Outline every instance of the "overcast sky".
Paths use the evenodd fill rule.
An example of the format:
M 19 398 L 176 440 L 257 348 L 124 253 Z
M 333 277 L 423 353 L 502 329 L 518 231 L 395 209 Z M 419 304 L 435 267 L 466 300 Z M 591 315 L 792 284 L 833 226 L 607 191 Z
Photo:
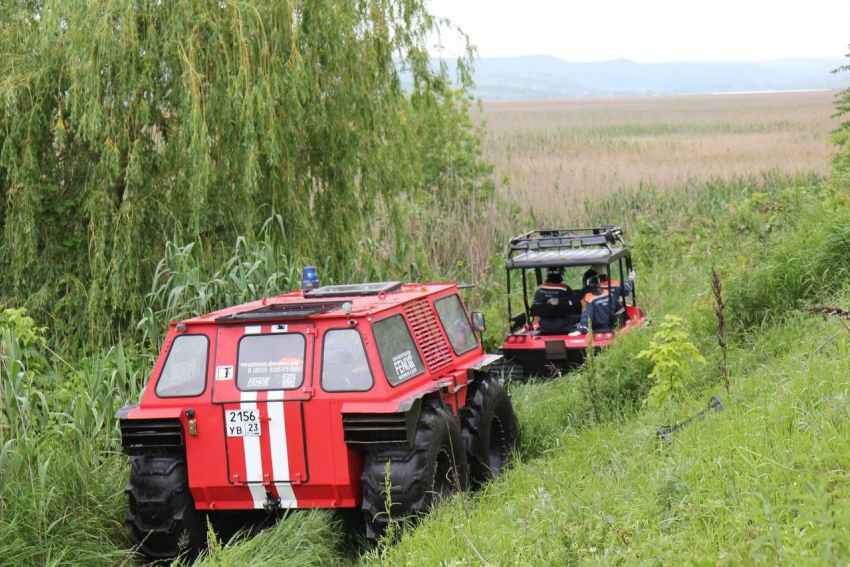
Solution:
M 840 58 L 847 53 L 850 40 L 850 0 L 473 0 L 429 0 L 432 15 L 447 17 L 469 34 L 481 57 L 551 54 L 569 61 L 594 61 L 624 58 L 642 62 L 675 61 L 756 61 L 784 58 Z M 457 43 L 445 39 L 444 56 L 457 56 Z

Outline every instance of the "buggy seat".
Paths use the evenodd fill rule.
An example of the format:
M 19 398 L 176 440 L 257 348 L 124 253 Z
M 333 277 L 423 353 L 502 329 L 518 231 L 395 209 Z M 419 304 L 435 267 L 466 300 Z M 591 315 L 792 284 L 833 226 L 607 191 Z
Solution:
M 567 301 L 558 305 L 550 305 L 546 303 L 541 303 L 535 302 L 531 308 L 531 316 L 539 318 L 539 334 L 556 334 L 571 330 L 579 324 L 582 310 L 581 301 L 581 293 L 571 291 Z

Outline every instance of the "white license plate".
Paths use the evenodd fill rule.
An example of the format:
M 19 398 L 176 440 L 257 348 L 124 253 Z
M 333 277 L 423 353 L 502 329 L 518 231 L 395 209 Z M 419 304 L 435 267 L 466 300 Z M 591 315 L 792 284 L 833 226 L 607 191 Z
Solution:
M 227 437 L 258 437 L 261 435 L 260 418 L 260 413 L 258 409 L 250 410 L 225 410 L 225 422 Z

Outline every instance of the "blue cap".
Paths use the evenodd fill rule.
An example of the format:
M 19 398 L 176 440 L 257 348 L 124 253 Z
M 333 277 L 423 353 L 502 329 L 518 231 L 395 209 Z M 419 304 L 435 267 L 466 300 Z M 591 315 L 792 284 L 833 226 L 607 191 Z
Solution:
M 315 289 L 319 287 L 319 282 L 316 268 L 313 266 L 307 266 L 303 269 L 302 284 L 302 290 L 311 290 Z

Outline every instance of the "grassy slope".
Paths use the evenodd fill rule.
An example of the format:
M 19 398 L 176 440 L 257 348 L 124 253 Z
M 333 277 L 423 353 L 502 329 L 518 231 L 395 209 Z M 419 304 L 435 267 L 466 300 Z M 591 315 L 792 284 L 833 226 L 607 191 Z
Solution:
M 850 517 L 848 474 L 850 455 L 848 437 L 848 345 L 844 336 L 812 357 L 811 353 L 838 325 L 795 319 L 792 323 L 769 329 L 757 351 L 735 353 L 735 367 L 749 366 L 758 369 L 751 373 L 733 372 L 733 395 L 721 395 L 727 410 L 679 433 L 671 446 L 657 440 L 655 428 L 670 421 L 664 411 L 645 412 L 629 420 L 562 433 L 559 446 L 539 458 L 525 461 L 465 506 L 456 501 L 433 515 L 386 556 L 388 564 L 435 564 L 440 561 L 476 563 L 476 551 L 492 564 L 635 564 L 774 562 L 778 560 L 833 562 L 850 558 L 850 548 L 841 536 Z
M 729 317 L 737 330 L 730 354 L 732 394 L 725 395 L 714 370 L 713 319 L 708 292 L 709 258 L 695 247 L 666 251 L 666 259 L 644 274 L 644 295 L 654 317 L 671 312 L 687 316 L 695 341 L 711 362 L 696 371 L 697 379 L 684 400 L 656 410 L 639 411 L 617 399 L 636 378 L 628 360 L 645 342 L 647 337 L 634 337 L 599 358 L 608 406 L 602 425 L 589 424 L 583 374 L 575 374 L 555 383 L 517 388 L 514 392 L 526 442 L 524 461 L 473 499 L 456 500 L 438 510 L 396 546 L 370 554 L 362 562 L 407 565 L 434 564 L 585 564 L 758 563 L 787 561 L 793 564 L 846 562 L 850 557 L 844 531 L 850 516 L 848 424 L 850 341 L 837 320 L 825 321 L 793 309 L 818 298 L 839 303 L 848 265 L 846 238 L 850 226 L 845 197 L 825 187 L 816 195 L 811 189 L 769 197 L 757 195 L 733 210 L 723 231 L 706 237 L 729 290 Z M 671 446 L 657 440 L 655 428 L 697 411 L 713 393 L 721 397 L 727 409 L 678 434 Z M 677 231 L 680 236 L 699 235 L 701 221 Z

